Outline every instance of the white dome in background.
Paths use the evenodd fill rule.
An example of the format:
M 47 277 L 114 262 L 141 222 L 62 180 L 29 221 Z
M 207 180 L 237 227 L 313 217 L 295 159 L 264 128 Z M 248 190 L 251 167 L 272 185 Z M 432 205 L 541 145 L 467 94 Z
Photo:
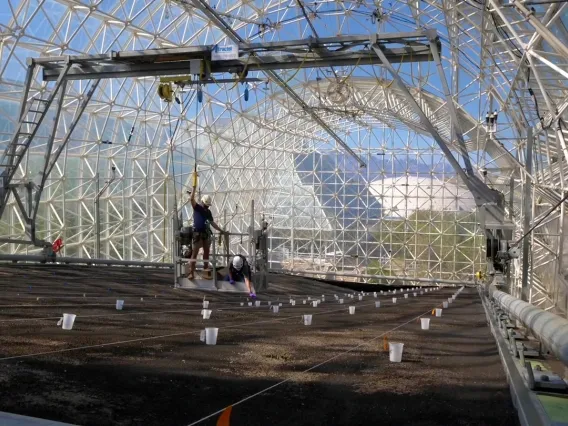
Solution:
M 373 181 L 370 185 L 370 191 L 377 199 L 383 208 L 383 217 L 406 217 L 418 210 L 426 210 L 441 211 L 445 210 L 456 211 L 472 211 L 476 207 L 474 197 L 465 186 L 458 184 L 454 181 L 445 181 L 435 178 L 412 177 L 402 176 Z

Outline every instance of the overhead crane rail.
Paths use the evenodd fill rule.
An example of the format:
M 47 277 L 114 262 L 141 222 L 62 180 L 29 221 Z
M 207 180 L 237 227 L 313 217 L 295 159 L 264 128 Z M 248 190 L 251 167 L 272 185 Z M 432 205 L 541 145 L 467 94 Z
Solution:
M 241 74 L 252 71 L 292 69 L 337 66 L 372 65 L 382 62 L 370 48 L 371 42 L 369 35 L 357 35 L 326 38 L 311 38 L 296 40 L 260 43 L 237 43 L 239 59 L 227 60 L 212 60 L 212 52 L 215 46 L 196 46 L 119 52 L 115 51 L 108 54 L 48 57 L 41 57 L 33 60 L 35 64 L 43 68 L 43 81 L 55 81 L 68 61 L 72 65 L 65 75 L 65 80 L 73 80 L 180 75 L 187 74 L 200 75 L 205 82 L 211 79 L 211 74 L 224 73 Z M 432 60 L 430 41 L 435 38 L 440 49 L 441 43 L 434 29 L 415 32 L 382 34 L 377 36 L 376 41 L 388 59 L 393 62 L 423 62 Z

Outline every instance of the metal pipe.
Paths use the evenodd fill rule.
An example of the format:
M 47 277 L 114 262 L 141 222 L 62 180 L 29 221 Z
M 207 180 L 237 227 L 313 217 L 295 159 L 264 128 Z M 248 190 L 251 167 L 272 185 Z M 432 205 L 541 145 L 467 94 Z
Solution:
M 489 290 L 489 294 L 498 304 L 503 309 L 519 321 L 532 332 L 534 336 L 540 340 L 545 347 L 552 351 L 557 358 L 563 363 L 568 366 L 568 320 L 559 316 L 543 310 L 499 290 L 492 284 Z
M 164 263 L 152 262 L 106 259 L 74 258 L 76 257 L 52 257 L 44 255 L 29 255 L 7 254 L 0 254 L 0 261 L 23 262 L 58 263 L 56 264 L 76 264 L 118 266 L 137 266 L 144 267 L 167 268 L 173 268 L 173 263 Z
M 375 275 L 367 274 L 357 274 L 343 273 L 319 271 L 312 271 L 276 268 L 269 268 L 268 273 L 278 273 L 301 276 L 304 275 L 322 275 L 324 276 L 331 275 L 339 277 L 349 277 L 374 278 L 388 280 L 413 281 L 417 282 L 435 284 L 474 285 L 474 281 L 464 281 L 443 279 L 427 278 L 400 277 L 394 276 Z

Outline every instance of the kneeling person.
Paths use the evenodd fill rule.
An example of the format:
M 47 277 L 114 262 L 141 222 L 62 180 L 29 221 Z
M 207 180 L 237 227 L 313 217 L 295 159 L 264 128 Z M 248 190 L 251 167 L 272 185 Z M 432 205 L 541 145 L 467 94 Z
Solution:
M 256 296 L 252 288 L 251 277 L 251 269 L 249 264 L 245 257 L 241 255 L 237 255 L 233 257 L 233 258 L 231 263 L 229 267 L 229 274 L 228 278 L 230 283 L 233 284 L 237 281 L 244 281 L 247 286 L 251 298 Z

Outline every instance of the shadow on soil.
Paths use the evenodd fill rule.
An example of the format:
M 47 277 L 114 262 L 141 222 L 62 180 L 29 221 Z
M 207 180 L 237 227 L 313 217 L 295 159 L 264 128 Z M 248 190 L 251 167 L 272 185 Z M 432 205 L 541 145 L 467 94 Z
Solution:
M 186 425 L 273 385 L 279 381 L 253 378 L 224 378 L 207 376 L 189 369 L 185 374 L 153 369 L 121 366 L 66 366 L 63 375 L 61 363 L 45 362 L 13 363 L 7 368 L 19 370 L 0 390 L 0 410 L 84 425 L 173 425 Z M 341 384 L 341 375 L 327 375 L 325 380 L 303 375 L 301 383 L 293 381 L 287 382 L 233 408 L 230 425 L 235 426 L 298 425 L 408 425 L 421 426 L 498 425 L 502 426 L 517 425 L 515 410 L 511 404 L 508 389 L 498 381 L 482 385 L 465 384 L 461 386 L 411 387 L 393 392 L 383 389 L 376 391 L 368 380 L 362 386 Z M 350 369 L 338 364 L 335 373 L 351 374 Z M 199 424 L 215 426 L 218 415 Z M 381 373 L 376 372 L 377 386 L 381 387 Z

